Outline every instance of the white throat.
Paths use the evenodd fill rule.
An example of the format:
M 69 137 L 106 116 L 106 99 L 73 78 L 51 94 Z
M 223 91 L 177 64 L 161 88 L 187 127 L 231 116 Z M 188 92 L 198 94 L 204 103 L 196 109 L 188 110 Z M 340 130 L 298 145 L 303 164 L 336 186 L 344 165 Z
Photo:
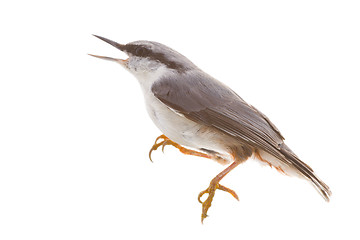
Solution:
M 165 66 L 161 66 L 155 70 L 147 71 L 148 70 L 138 71 L 131 71 L 131 73 L 135 76 L 139 83 L 142 89 L 144 94 L 148 94 L 151 93 L 151 87 L 153 83 L 169 74 L 173 73 L 172 72 L 172 70 L 170 70 Z

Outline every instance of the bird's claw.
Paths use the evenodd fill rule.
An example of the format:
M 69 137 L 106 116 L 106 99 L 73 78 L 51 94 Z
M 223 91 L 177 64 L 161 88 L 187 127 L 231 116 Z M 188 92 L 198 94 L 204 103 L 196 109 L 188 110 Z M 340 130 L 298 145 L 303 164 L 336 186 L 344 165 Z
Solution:
M 151 162 L 153 162 L 151 156 L 151 155 L 153 151 L 158 149 L 161 145 L 162 147 L 162 152 L 164 152 L 164 147 L 167 145 L 171 145 L 171 140 L 170 140 L 164 135 L 160 135 L 160 136 L 156 138 L 154 145 L 152 147 L 149 152 L 149 158 Z M 161 140 L 158 144 L 158 142 L 161 138 Z
M 170 141 L 171 142 L 170 140 L 164 140 L 162 143 L 162 151 L 164 154 L 164 149 L 166 145 L 171 145 Z
M 164 150 L 165 146 L 170 145 L 176 148 L 182 153 L 187 155 L 191 155 L 200 157 L 209 158 L 213 158 L 213 157 L 207 154 L 200 152 L 194 150 L 188 149 L 175 142 L 174 142 L 164 135 L 162 135 L 158 137 L 149 152 L 149 157 L 152 162 L 151 155 L 152 151 L 157 150 L 161 145 L 162 147 L 162 152 L 164 152 Z M 222 163 L 223 159 L 220 159 L 214 158 L 214 160 Z M 161 140 L 159 143 L 158 141 L 161 139 Z
M 207 214 L 208 210 L 210 207 L 215 194 L 215 192 L 217 189 L 230 193 L 233 197 L 239 201 L 239 199 L 237 195 L 233 190 L 221 185 L 217 182 L 211 182 L 209 187 L 205 190 L 200 192 L 198 196 L 198 200 L 202 205 L 202 209 L 201 222 L 208 216 Z M 207 199 L 203 202 L 202 203 L 201 198 L 206 192 L 208 195 Z

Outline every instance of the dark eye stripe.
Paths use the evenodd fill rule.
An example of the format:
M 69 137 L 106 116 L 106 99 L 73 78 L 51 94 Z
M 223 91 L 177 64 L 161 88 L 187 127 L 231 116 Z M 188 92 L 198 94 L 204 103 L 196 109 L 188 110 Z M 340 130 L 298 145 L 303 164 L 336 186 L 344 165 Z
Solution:
M 184 65 L 180 63 L 173 61 L 169 60 L 163 53 L 154 52 L 150 49 L 145 46 L 141 45 L 127 44 L 126 46 L 125 44 L 126 51 L 136 56 L 149 58 L 153 60 L 156 60 L 162 63 L 168 67 L 168 68 L 176 70 L 180 72 L 186 70 Z
M 136 48 L 135 49 L 135 55 L 145 57 L 150 54 L 150 52 L 147 48 L 140 46 Z

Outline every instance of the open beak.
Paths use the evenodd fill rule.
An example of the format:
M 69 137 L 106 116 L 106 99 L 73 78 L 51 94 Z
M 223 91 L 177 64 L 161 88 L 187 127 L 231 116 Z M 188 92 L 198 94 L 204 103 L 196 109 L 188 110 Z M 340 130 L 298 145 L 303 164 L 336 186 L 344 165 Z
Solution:
M 121 44 L 118 43 L 108 39 L 100 36 L 94 35 L 96 37 L 104 41 L 118 49 L 122 51 L 126 50 L 125 49 L 125 45 Z M 125 64 L 127 62 L 127 58 L 126 60 L 120 59 L 109 57 L 96 55 L 90 54 L 88 54 L 88 55 L 99 58 L 105 60 L 117 62 L 121 64 Z

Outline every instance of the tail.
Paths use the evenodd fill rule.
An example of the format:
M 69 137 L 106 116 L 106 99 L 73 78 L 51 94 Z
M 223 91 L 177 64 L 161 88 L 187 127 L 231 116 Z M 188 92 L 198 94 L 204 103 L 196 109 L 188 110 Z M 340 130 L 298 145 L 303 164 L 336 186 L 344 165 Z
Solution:
M 299 159 L 291 150 L 287 145 L 283 143 L 280 147 L 280 152 L 285 156 L 286 160 L 285 160 L 288 165 L 298 170 L 301 175 L 311 182 L 317 191 L 321 194 L 324 199 L 328 202 L 332 193 L 329 187 L 321 180 L 317 177 L 312 169 L 306 164 Z

